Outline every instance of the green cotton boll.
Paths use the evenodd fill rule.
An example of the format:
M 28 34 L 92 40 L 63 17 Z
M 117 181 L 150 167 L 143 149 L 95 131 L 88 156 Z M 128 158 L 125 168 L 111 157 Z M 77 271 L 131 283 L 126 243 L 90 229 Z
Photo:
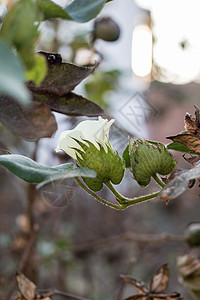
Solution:
M 8 12 L 3 19 L 2 26 L 0 32 L 0 37 L 6 42 L 15 48 L 21 57 L 25 64 L 28 69 L 34 66 L 34 62 L 34 55 L 33 55 L 36 42 L 39 35 L 38 28 L 38 24 L 34 24 L 37 20 L 37 8 L 35 2 L 30 0 L 19 0 Z
M 124 174 L 125 166 L 122 161 L 119 155 L 115 152 L 108 146 L 107 151 L 99 144 L 100 149 L 99 150 L 90 142 L 86 140 L 85 141 L 88 145 L 76 140 L 83 150 L 76 150 L 78 153 L 77 158 L 77 162 L 80 167 L 86 167 L 95 171 L 97 174 L 96 178 L 83 178 L 84 181 L 89 188 L 94 191 L 98 191 L 102 189 L 104 181 L 110 181 L 114 184 L 119 184 L 123 178 Z
M 141 186 L 146 186 L 150 183 L 151 177 L 156 175 L 157 173 L 162 175 L 166 175 L 172 172 L 176 164 L 174 159 L 172 155 L 168 152 L 163 144 L 159 143 L 156 146 L 144 140 L 137 139 L 135 140 L 131 139 L 129 143 L 129 149 L 131 169 L 135 179 Z

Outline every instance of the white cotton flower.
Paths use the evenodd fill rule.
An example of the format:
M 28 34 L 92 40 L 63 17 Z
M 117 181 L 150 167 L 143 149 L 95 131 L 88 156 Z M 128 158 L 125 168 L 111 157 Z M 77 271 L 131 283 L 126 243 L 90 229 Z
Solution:
M 107 146 L 109 146 L 109 131 L 111 126 L 114 122 L 114 118 L 109 121 L 107 119 L 103 119 L 100 115 L 97 120 L 88 120 L 80 122 L 73 130 L 68 130 L 61 133 L 58 145 L 56 149 L 56 152 L 63 151 L 65 152 L 74 159 L 76 159 L 78 154 L 79 158 L 81 156 L 80 155 L 74 148 L 81 150 L 82 150 L 81 146 L 73 139 L 76 139 L 83 143 L 87 144 L 86 140 L 94 144 L 97 149 L 100 150 L 99 144 L 103 147 L 106 152 L 107 152 Z

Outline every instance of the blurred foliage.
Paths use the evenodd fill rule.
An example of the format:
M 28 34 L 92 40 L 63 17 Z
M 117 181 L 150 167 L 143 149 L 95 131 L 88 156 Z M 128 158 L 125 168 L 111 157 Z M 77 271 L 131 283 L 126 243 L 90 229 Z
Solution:
M 7 44 L 0 40 L 0 66 L 1 64 L 0 73 L 0 93 L 9 95 L 9 96 L 13 97 L 22 103 L 25 103 L 30 101 L 30 96 L 28 90 L 24 85 L 24 68 L 21 61 L 16 57 Z
M 74 60 L 77 50 L 79 50 L 81 48 L 89 48 L 89 43 L 87 37 L 87 32 L 83 32 L 81 33 L 77 33 L 73 38 L 72 42 L 69 43 L 69 45 L 72 51 L 72 61 Z
M 90 99 L 94 99 L 96 103 L 97 103 L 105 109 L 109 107 L 108 94 L 107 92 L 110 92 L 115 90 L 118 86 L 120 75 L 121 74 L 119 70 L 112 70 L 108 71 L 98 71 L 86 82 L 84 86 L 86 94 L 86 96 Z

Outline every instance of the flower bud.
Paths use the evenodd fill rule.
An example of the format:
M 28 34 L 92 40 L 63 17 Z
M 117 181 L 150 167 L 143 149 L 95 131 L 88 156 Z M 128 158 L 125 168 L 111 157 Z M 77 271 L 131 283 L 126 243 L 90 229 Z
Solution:
M 146 186 L 150 183 L 151 177 L 156 175 L 158 173 L 162 175 L 166 175 L 170 173 L 174 169 L 175 165 L 175 161 L 170 153 L 166 149 L 164 145 L 160 143 L 154 145 L 149 142 L 144 140 L 137 139 L 135 140 L 130 140 L 129 145 L 129 152 L 131 169 L 135 179 L 141 186 Z

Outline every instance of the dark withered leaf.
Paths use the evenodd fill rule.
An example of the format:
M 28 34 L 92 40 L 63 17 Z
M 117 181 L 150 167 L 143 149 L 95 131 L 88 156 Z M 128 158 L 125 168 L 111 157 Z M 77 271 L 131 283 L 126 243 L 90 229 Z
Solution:
M 200 154 L 200 137 L 196 136 L 192 134 L 189 134 L 185 133 L 183 134 L 179 134 L 175 136 L 170 136 L 166 138 L 173 140 L 171 141 L 176 142 L 177 142 L 182 144 L 189 149 L 194 152 L 198 154 Z
M 180 296 L 180 294 L 176 292 L 174 293 L 173 294 L 166 297 L 165 300 L 174 300 L 175 299 L 180 300 L 184 299 Z M 154 299 L 156 300 L 156 298 Z M 161 298 L 159 299 L 161 300 Z
M 45 56 L 47 60 L 48 70 L 47 74 L 45 78 L 39 86 L 35 86 L 34 82 L 27 82 L 27 87 L 33 92 L 42 93 L 46 94 L 47 93 L 51 93 L 60 96 L 64 95 L 72 91 L 78 84 L 92 73 L 96 69 L 96 64 L 94 65 L 83 67 L 85 66 L 80 66 L 70 63 L 62 63 L 62 59 L 61 55 L 52 53 L 40 52 L 39 53 Z
M 147 299 L 158 300 L 163 300 L 161 299 L 166 300 L 181 300 L 183 299 L 180 295 L 179 293 L 175 292 L 171 294 L 164 294 L 156 295 L 156 293 L 154 297 L 150 297 Z
M 57 126 L 55 118 L 48 107 L 41 103 L 32 103 L 31 106 L 22 106 L 12 98 L 0 96 L 0 122 L 8 128 L 11 132 L 28 140 L 33 140 L 45 137 L 51 137 L 56 130 L 57 130 Z
M 167 201 L 173 199 L 177 198 L 180 195 L 188 188 L 188 182 L 189 184 L 190 180 L 195 179 L 200 177 L 200 162 L 197 162 L 195 166 L 189 170 L 184 172 L 177 176 L 165 186 L 159 194 L 159 198 Z
M 183 158 L 189 163 L 193 165 L 195 165 L 200 159 L 199 155 L 194 156 L 196 155 L 192 155 L 188 157 L 185 155 L 183 155 Z
M 36 101 L 43 103 L 47 105 L 53 110 L 60 113 L 68 115 L 83 116 L 87 116 L 91 117 L 103 115 L 105 114 L 104 110 L 99 106 L 95 103 L 81 96 L 74 93 L 69 93 L 62 96 L 58 96 L 54 94 L 45 93 L 32 92 L 33 100 Z
M 169 270 L 167 264 L 165 264 L 159 268 L 153 276 L 150 283 L 150 292 L 159 293 L 164 291 L 167 287 L 169 279 Z
M 143 295 L 149 292 L 147 291 L 149 290 L 147 285 L 142 281 L 141 280 L 137 280 L 133 278 L 130 276 L 124 275 L 120 275 L 120 276 L 123 280 L 125 282 L 131 285 L 137 290 L 139 294 Z
M 142 295 L 134 295 L 129 297 L 123 300 L 179 300 L 184 299 L 180 297 L 180 294 L 175 292 L 175 293 L 169 295 L 165 294 L 158 294 L 160 295 L 152 294 L 148 294 L 144 296 Z

